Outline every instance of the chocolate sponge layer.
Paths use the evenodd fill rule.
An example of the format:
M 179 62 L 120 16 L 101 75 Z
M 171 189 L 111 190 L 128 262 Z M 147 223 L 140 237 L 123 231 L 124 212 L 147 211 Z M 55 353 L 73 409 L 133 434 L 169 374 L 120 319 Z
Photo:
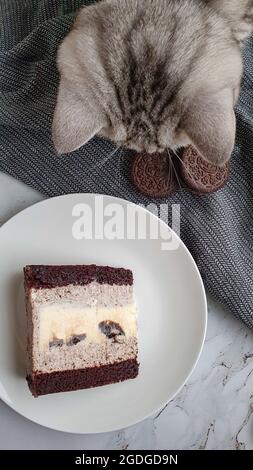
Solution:
M 119 285 L 133 285 L 133 274 L 131 270 L 120 268 L 116 268 L 104 266 L 88 265 L 70 265 L 58 266 L 50 265 L 52 266 L 44 265 L 31 265 L 24 268 L 25 283 L 26 289 L 33 288 L 40 289 L 47 288 L 62 287 L 70 284 L 75 285 L 86 285 L 95 281 L 100 284 Z
M 34 397 L 42 395 L 62 392 L 73 391 L 106 385 L 115 383 L 130 379 L 136 378 L 138 374 L 139 365 L 136 359 L 119 362 L 117 363 L 83 369 L 75 370 L 69 370 L 47 373 L 42 373 L 36 372 L 26 378 L 30 389 Z

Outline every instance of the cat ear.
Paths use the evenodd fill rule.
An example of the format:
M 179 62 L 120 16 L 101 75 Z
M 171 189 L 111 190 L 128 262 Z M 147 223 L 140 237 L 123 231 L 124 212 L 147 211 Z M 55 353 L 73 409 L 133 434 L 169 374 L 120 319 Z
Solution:
M 69 84 L 66 80 L 62 79 L 59 86 L 56 108 L 55 108 L 52 127 L 52 139 L 57 153 L 61 154 L 73 152 L 86 143 L 104 127 L 106 126 L 106 120 L 103 116 L 99 107 L 94 101 L 93 105 L 90 104 L 88 99 L 86 99 L 71 89 L 73 85 Z
M 205 159 L 212 163 L 221 165 L 228 161 L 234 148 L 236 124 L 234 110 L 233 111 L 234 99 L 232 90 L 225 90 L 215 95 L 202 95 L 195 99 L 181 122 L 181 126 L 196 148 Z

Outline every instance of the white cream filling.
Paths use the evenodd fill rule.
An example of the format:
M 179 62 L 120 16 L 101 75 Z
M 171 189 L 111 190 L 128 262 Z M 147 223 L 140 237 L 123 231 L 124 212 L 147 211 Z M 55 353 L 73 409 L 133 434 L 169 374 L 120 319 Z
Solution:
M 136 312 L 136 307 L 135 303 L 128 304 L 121 306 L 120 305 L 108 307 L 96 306 L 95 302 L 90 307 L 79 302 L 59 302 L 50 304 L 40 304 L 38 308 L 39 320 L 39 350 L 47 350 L 50 342 L 56 339 L 62 340 L 65 344 L 72 336 L 86 334 L 85 342 L 102 343 L 106 341 L 106 337 L 101 331 L 98 325 L 100 322 L 108 320 L 118 323 L 124 331 L 126 339 L 137 335 Z

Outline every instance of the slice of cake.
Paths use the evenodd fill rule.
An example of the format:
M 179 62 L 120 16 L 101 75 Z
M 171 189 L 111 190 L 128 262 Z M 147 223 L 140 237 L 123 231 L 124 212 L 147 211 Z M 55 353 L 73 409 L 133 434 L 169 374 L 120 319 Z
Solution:
M 133 275 L 131 271 L 121 268 L 103 267 L 94 265 L 86 266 L 51 266 L 36 265 L 24 267 L 28 334 L 27 349 L 28 360 L 27 373 L 27 379 L 31 392 L 35 396 L 58 392 L 62 392 L 100 386 L 135 378 L 138 374 L 137 318 L 133 292 Z

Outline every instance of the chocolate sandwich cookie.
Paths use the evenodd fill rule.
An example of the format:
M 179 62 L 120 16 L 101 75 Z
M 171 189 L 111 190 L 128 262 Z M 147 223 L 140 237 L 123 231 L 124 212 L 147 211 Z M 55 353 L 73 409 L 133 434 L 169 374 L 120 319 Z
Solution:
M 143 153 L 135 155 L 132 170 L 132 178 L 135 186 L 139 192 L 149 197 L 156 198 L 165 198 L 171 195 L 176 191 L 177 187 L 173 169 L 170 165 L 170 160 L 167 153 L 155 153 L 153 154 Z
M 185 148 L 181 157 L 182 162 L 180 166 L 180 175 L 187 187 L 198 194 L 206 194 L 215 192 L 225 186 L 229 178 L 230 166 L 229 162 L 222 166 L 218 166 L 208 162 L 202 158 L 196 150 L 191 146 Z

